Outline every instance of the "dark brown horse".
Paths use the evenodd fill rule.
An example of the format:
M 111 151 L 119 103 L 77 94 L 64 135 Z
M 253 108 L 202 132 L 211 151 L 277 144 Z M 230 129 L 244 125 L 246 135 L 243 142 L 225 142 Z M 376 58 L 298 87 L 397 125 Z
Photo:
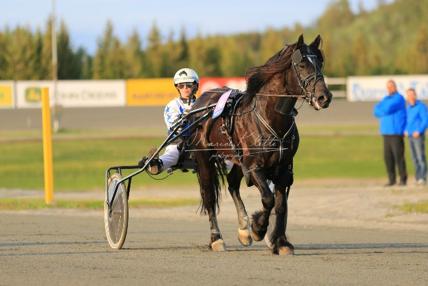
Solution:
M 232 118 L 223 116 L 214 119 L 210 118 L 199 125 L 189 138 L 187 143 L 194 152 L 202 200 L 202 210 L 209 215 L 211 234 L 210 247 L 215 251 L 223 251 L 225 247 L 216 217 L 221 186 L 219 177 L 226 176 L 229 190 L 237 209 L 239 226 L 238 239 L 245 246 L 251 245 L 252 239 L 259 241 L 264 238 L 274 254 L 294 254 L 294 246 L 287 240 L 286 233 L 288 207 L 287 203 L 288 193 L 293 182 L 293 159 L 299 144 L 299 137 L 295 121 L 296 111 L 293 107 L 300 96 L 305 99 L 317 110 L 328 107 L 332 96 L 325 83 L 322 73 L 323 58 L 319 47 L 321 39 L 319 35 L 311 44 L 306 45 L 301 35 L 296 43 L 286 46 L 261 66 L 250 69 L 247 75 L 247 90 L 242 96 L 233 112 Z M 248 185 L 255 185 L 261 193 L 262 209 L 253 214 L 251 223 L 240 196 L 239 187 L 244 176 Z M 193 109 L 200 108 L 215 103 L 227 88 L 205 92 L 196 102 Z M 274 228 L 270 236 L 265 238 L 271 211 L 275 207 L 276 219 Z M 224 166 L 224 159 L 234 162 L 234 166 L 227 175 Z M 271 181 L 274 185 L 274 191 L 268 186 Z

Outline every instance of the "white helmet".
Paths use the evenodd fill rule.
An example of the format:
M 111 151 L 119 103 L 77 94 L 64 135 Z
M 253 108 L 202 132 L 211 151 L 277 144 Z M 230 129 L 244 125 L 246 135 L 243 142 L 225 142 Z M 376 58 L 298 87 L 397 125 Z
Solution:
M 182 83 L 191 83 L 196 82 L 194 83 L 199 84 L 199 78 L 197 74 L 193 69 L 187 68 L 182 68 L 177 71 L 174 76 L 174 85 L 176 85 Z

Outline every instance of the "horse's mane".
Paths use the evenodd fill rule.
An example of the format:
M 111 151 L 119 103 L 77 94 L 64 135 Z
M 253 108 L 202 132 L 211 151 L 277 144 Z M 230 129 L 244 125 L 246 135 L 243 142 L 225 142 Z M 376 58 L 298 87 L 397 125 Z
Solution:
M 255 67 L 249 69 L 246 76 L 247 78 L 247 89 L 246 91 L 248 95 L 253 96 L 260 90 L 263 85 L 271 79 L 274 75 L 278 73 L 283 72 L 290 66 L 291 60 L 291 55 L 295 48 L 296 44 L 288 45 L 274 55 L 263 65 Z

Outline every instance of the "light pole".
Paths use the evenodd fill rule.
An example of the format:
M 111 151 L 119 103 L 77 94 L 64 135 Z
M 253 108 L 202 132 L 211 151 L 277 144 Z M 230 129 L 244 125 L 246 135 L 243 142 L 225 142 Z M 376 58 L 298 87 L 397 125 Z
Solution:
M 53 129 L 55 133 L 58 132 L 60 126 L 59 125 L 59 119 L 57 99 L 57 63 L 58 59 L 57 54 L 57 50 L 56 27 L 56 1 L 52 0 L 52 17 L 51 32 L 52 40 L 51 38 L 52 46 L 52 70 L 53 92 L 52 91 L 53 98 L 53 108 L 52 112 L 53 122 Z

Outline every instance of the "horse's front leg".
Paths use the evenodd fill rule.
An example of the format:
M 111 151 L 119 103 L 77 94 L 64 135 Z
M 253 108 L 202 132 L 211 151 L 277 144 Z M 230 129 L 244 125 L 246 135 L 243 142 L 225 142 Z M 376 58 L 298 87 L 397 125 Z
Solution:
M 245 206 L 240 196 L 240 183 L 243 176 L 241 168 L 235 164 L 227 176 L 228 185 L 228 189 L 231 195 L 235 205 L 238 217 L 239 228 L 238 229 L 238 239 L 240 243 L 244 246 L 250 246 L 252 243 L 251 233 L 250 222 Z
M 259 190 L 261 194 L 261 198 L 263 207 L 261 210 L 255 212 L 252 216 L 252 237 L 255 241 L 259 241 L 263 239 L 267 231 L 268 226 L 269 222 L 269 217 L 272 210 L 275 204 L 274 195 L 270 189 L 265 176 L 260 170 L 256 170 L 251 172 L 252 180 L 254 184 Z
M 283 187 L 275 186 L 275 211 L 276 215 L 275 226 L 269 237 L 266 237 L 268 245 L 272 250 L 273 254 L 286 255 L 290 255 L 294 254 L 294 246 L 287 240 L 286 233 L 288 213 L 288 192 L 290 187 Z

